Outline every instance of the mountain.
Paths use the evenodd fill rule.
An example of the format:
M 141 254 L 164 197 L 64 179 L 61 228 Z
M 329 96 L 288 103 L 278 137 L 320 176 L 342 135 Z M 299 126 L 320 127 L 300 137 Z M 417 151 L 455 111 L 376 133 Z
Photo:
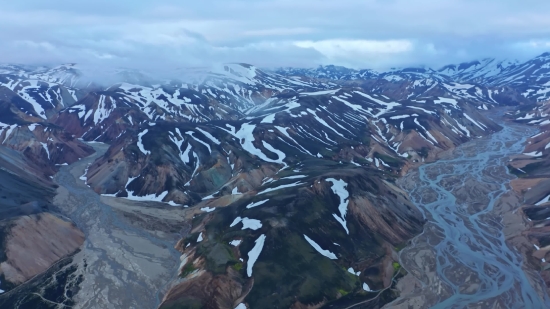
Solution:
M 128 109 L 144 116 L 119 134 L 98 137 L 111 144 L 107 152 L 90 166 L 83 177 L 88 185 L 100 195 L 138 201 L 157 201 L 185 209 L 195 218 L 177 247 L 183 256 L 178 275 L 187 280 L 175 285 L 166 295 L 161 307 L 201 304 L 213 308 L 229 308 L 238 299 L 246 296 L 249 304 L 259 304 L 270 295 L 268 282 L 294 276 L 293 283 L 306 291 L 297 298 L 292 289 L 280 292 L 280 307 L 319 303 L 348 302 L 352 299 L 370 297 L 364 286 L 380 289 L 391 283 L 394 260 L 383 256 L 420 231 L 423 219 L 393 182 L 409 168 L 435 158 L 437 154 L 469 140 L 499 130 L 499 126 L 486 118 L 470 102 L 442 97 L 427 97 L 424 101 L 396 100 L 370 92 L 360 87 L 343 84 L 335 87 L 327 82 L 311 82 L 297 87 L 286 77 L 256 71 L 252 79 L 238 81 L 240 89 L 258 89 L 257 76 L 266 76 L 281 89 L 268 88 L 270 95 L 247 109 L 220 99 L 220 92 L 189 92 L 202 98 L 196 104 L 204 107 L 218 99 L 218 105 L 211 105 L 214 110 L 222 106 L 233 111 L 236 117 L 204 117 L 191 120 L 155 117 L 138 104 L 139 100 L 156 102 L 149 94 L 155 91 L 169 97 L 164 90 L 136 86 L 134 102 L 126 99 Z M 254 251 L 270 257 L 277 248 L 287 248 L 271 259 L 257 262 L 255 267 L 281 268 L 280 277 L 270 279 L 270 272 L 259 270 L 250 280 Z M 290 267 L 287 262 L 297 258 L 310 261 L 312 268 Z M 240 217 L 245 228 L 236 233 L 225 230 Z M 110 132 L 104 125 L 90 121 L 94 110 L 86 121 L 91 129 L 99 127 L 99 132 Z M 335 283 L 313 290 L 308 287 L 310 280 Z M 84 115 L 86 110 L 76 110 L 78 103 L 59 114 Z M 319 273 L 319 267 L 331 269 L 332 274 L 314 279 L 312 273 Z M 107 116 L 125 123 L 128 112 L 117 115 L 113 111 Z M 358 260 L 359 252 L 371 252 L 372 257 L 365 261 Z M 236 83 L 233 79 L 214 75 L 219 82 Z M 362 245 L 358 241 L 366 235 L 374 240 Z M 402 223 L 395 226 L 388 224 L 393 219 Z M 235 95 L 248 105 L 254 102 Z M 261 241 L 263 250 L 252 249 Z M 104 99 L 105 109 L 110 110 L 108 99 Z M 349 267 L 356 269 L 353 276 L 349 276 Z M 327 260 L 323 253 L 336 257 Z M 195 89 L 208 86 L 200 83 Z
M 69 219 L 58 212 L 53 202 L 56 186 L 48 175 L 44 173 L 43 163 L 29 155 L 27 151 L 16 150 L 6 147 L 3 143 L 0 147 L 0 219 L 0 269 L 1 287 L 0 294 L 38 276 L 61 260 L 77 251 L 82 245 L 84 241 L 84 233 Z M 18 299 L 10 299 L 9 295 L 4 298 L 0 295 L 0 307 L 8 308 L 14 305 Z
M 494 59 L 486 59 L 458 65 L 450 65 L 440 69 L 439 73 L 449 76 L 455 80 L 463 82 L 476 82 L 492 86 L 513 88 L 524 97 L 533 101 L 544 101 L 550 99 L 550 53 L 544 53 L 525 62 L 513 61 L 498 61 Z
M 517 67 L 521 63 L 517 60 L 499 60 L 492 58 L 485 58 L 481 60 L 463 63 L 456 65 L 452 64 L 443 67 L 436 71 L 443 75 L 451 77 L 454 80 L 462 82 L 477 82 L 484 83 L 501 77 L 502 74 Z
M 255 308 L 270 304 L 277 308 L 343 308 L 372 298 L 370 305 L 381 307 L 397 296 L 391 288 L 395 278 L 405 275 L 398 265 L 397 251 L 422 230 L 425 218 L 395 182 L 410 169 L 437 159 L 441 153 L 471 140 L 498 131 L 501 127 L 487 116 L 487 110 L 510 105 L 517 109 L 508 117 L 544 127 L 548 118 L 545 94 L 547 56 L 542 55 L 525 63 L 499 62 L 490 59 L 442 68 L 401 68 L 382 73 L 327 65 L 312 69 L 286 68 L 270 72 L 248 64 L 234 63 L 202 68 L 172 70 L 172 79 L 162 79 L 138 70 L 114 69 L 102 73 L 102 84 L 92 81 L 93 71 L 75 64 L 38 68 L 10 65 L 0 66 L 0 154 L 7 153 L 5 161 L 14 160 L 5 179 L 20 179 L 21 185 L 1 189 L 20 199 L 2 207 L 12 212 L 15 206 L 39 201 L 50 206 L 54 193 L 51 178 L 61 165 L 70 164 L 92 154 L 93 150 L 87 143 L 106 143 L 109 148 L 73 180 L 85 183 L 100 201 L 118 201 L 112 212 L 116 222 L 130 222 L 143 215 L 143 225 L 162 224 L 174 218 L 159 215 L 167 206 L 183 219 L 172 239 L 180 259 L 170 284 L 163 288 L 159 308 Z M 48 256 L 47 266 L 72 253 L 83 241 L 80 230 L 69 224 L 71 243 L 55 257 L 44 251 L 35 254 Z M 9 292 L 43 269 L 27 264 L 34 272 L 1 278 L 0 288 Z M 525 162 L 548 154 L 545 132 L 527 147 Z M 44 213 L 52 223 L 33 230 L 45 233 L 42 228 L 55 230 L 69 222 L 51 208 Z M 16 229 L 9 244 L 43 242 L 43 238 L 27 237 Z M 21 188 L 31 187 L 34 181 L 44 197 L 29 189 L 29 198 L 21 199 Z M 0 262 L 22 269 L 14 257 L 0 256 Z M 132 229 L 136 239 L 147 239 L 149 231 Z M 529 170 L 545 174 L 545 163 Z M 81 274 L 86 272 L 79 263 L 73 265 Z M 92 228 L 85 237 L 97 236 Z M 541 185 L 537 198 L 546 193 Z M 51 233 L 56 245 L 59 234 Z
M 286 67 L 288 68 L 280 68 L 275 71 L 276 73 L 287 76 L 302 76 L 320 80 L 327 80 L 331 81 L 340 80 L 352 80 L 372 78 L 376 78 L 379 73 L 375 71 L 367 69 L 360 70 L 356 70 L 347 68 L 340 66 L 328 65 L 326 66 L 320 66 L 314 69 L 305 69 Z

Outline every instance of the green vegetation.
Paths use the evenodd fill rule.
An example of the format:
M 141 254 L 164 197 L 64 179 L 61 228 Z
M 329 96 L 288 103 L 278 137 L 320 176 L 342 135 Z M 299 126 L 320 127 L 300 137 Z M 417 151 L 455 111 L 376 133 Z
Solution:
M 235 270 L 239 272 L 241 271 L 243 267 L 243 263 L 239 263 L 241 262 L 235 264 L 234 263 L 231 267 Z
M 182 270 L 180 277 L 183 278 L 190 274 L 191 273 L 197 269 L 194 267 L 192 262 L 190 262 L 186 264 Z
M 342 289 L 338 289 L 338 292 L 343 296 L 345 296 L 350 293 Z
M 423 147 L 419 150 L 416 152 L 423 158 L 429 157 L 428 156 L 429 152 L 429 148 L 425 146 Z
M 400 272 L 398 271 L 401 269 L 401 265 L 397 262 L 393 262 L 392 265 L 394 269 L 394 273 Z

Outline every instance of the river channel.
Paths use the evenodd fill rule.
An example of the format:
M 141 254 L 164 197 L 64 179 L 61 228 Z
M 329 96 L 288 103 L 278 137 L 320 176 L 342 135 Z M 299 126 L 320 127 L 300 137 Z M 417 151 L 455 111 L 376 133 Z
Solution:
M 421 210 L 428 221 L 422 234 L 413 240 L 411 244 L 400 252 L 401 265 L 416 279 L 416 291 L 390 305 L 389 308 L 406 308 L 410 305 L 417 308 L 550 308 L 550 300 L 538 275 L 528 275 L 521 255 L 506 243 L 500 211 L 501 205 L 520 202 L 507 196 L 509 181 L 514 178 L 507 171 L 506 164 L 510 156 L 522 152 L 527 137 L 535 132 L 533 128 L 515 124 L 501 123 L 504 129 L 486 137 L 476 139 L 457 148 L 444 158 L 433 163 L 423 165 L 400 180 L 401 186 L 408 191 L 412 200 Z
M 180 229 L 184 211 L 180 208 L 154 202 L 149 203 L 132 201 L 119 198 L 100 196 L 84 183 L 83 175 L 87 166 L 107 150 L 108 145 L 100 144 L 91 144 L 97 152 L 93 155 L 71 165 L 62 167 L 55 177 L 56 182 L 60 185 L 54 203 L 86 233 L 86 240 L 81 250 L 73 258 L 72 266 L 76 266 L 76 273 L 82 280 L 79 291 L 74 297 L 76 304 L 74 308 L 110 308 L 114 309 L 125 308 L 156 308 L 162 299 L 162 292 L 166 291 L 170 282 L 175 279 L 180 253 L 174 249 L 174 245 L 181 236 L 174 232 L 174 228 Z

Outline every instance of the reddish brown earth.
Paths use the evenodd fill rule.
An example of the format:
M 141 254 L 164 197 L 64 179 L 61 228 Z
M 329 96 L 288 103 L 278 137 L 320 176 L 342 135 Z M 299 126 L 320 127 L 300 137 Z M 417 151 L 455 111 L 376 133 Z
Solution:
M 49 213 L 42 213 L 40 214 L 20 217 L 11 223 L 11 228 L 7 231 L 8 235 L 5 239 L 5 254 L 8 259 L 0 264 L 0 275 L 4 276 L 6 280 L 14 284 L 20 284 L 45 271 L 53 264 L 63 258 L 75 252 L 84 243 L 84 234 L 71 222 L 67 221 Z

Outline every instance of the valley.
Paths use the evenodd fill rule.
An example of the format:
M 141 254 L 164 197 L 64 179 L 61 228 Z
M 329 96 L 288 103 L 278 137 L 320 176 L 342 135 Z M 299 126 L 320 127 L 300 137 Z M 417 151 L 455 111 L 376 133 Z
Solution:
M 86 233 L 86 240 L 81 249 L 73 258 L 72 264 L 77 268 L 76 275 L 82 274 L 82 284 L 75 300 L 78 304 L 74 308 L 137 308 L 142 307 L 153 308 L 157 306 L 169 282 L 173 279 L 179 256 L 173 247 L 184 219 L 181 209 L 177 209 L 154 202 L 135 202 L 129 205 L 98 195 L 85 185 L 81 178 L 87 166 L 106 151 L 107 145 L 93 144 L 96 154 L 67 167 L 63 167 L 54 178 L 59 185 L 54 203 L 76 223 Z
M 411 172 L 399 181 L 410 194 L 413 200 L 422 210 L 428 221 L 422 234 L 412 240 L 412 244 L 400 251 L 400 260 L 409 273 L 397 287 L 402 290 L 400 298 L 386 308 L 408 308 L 412 306 L 436 308 L 548 308 L 550 303 L 544 282 L 526 261 L 526 257 L 508 242 L 511 238 L 519 236 L 526 228 L 517 212 L 522 203 L 517 195 L 510 191 L 509 181 L 516 177 L 509 174 L 506 167 L 510 157 L 522 152 L 527 136 L 533 135 L 533 129 L 522 125 L 501 122 L 504 126 L 503 130 L 490 136 L 469 142 L 444 155 L 439 161 L 422 166 L 417 170 Z M 528 239 L 514 242 L 514 245 L 531 246 Z
M 379 72 L 330 66 L 308 69 L 263 70 L 244 63 L 225 64 L 171 80 L 159 80 L 137 71 L 115 71 L 108 85 L 90 82 L 76 63 L 50 68 L 4 66 L 0 71 L 0 143 L 2 229 L 0 267 L 0 308 L 182 308 L 245 309 L 269 307 L 300 309 L 309 308 L 514 308 L 526 303 L 531 309 L 548 307 L 547 274 L 536 271 L 549 249 L 547 219 L 550 215 L 547 187 L 550 137 L 547 94 L 549 53 L 521 63 L 486 60 L 435 69 L 408 68 Z M 38 259 L 28 259 L 20 252 L 34 252 Z

